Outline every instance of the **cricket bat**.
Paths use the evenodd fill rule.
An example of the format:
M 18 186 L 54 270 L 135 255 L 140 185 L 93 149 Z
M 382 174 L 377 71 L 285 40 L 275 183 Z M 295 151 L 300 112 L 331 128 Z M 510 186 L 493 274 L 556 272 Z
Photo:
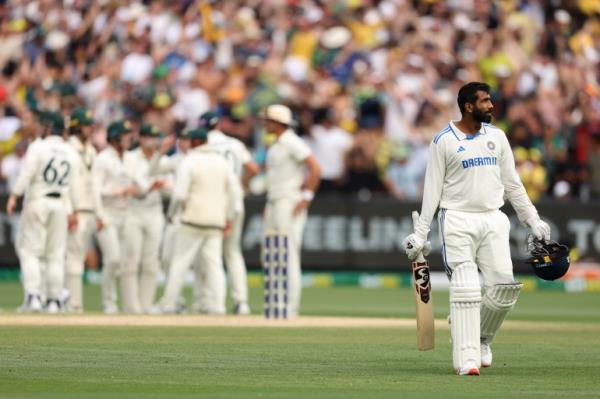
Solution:
M 417 257 L 412 263 L 412 269 L 413 281 L 415 289 L 416 311 L 417 335 L 417 348 L 421 351 L 432 350 L 434 347 L 434 342 L 435 334 L 433 308 L 431 292 L 430 271 L 428 263 L 423 254 L 419 253 Z M 418 213 L 413 211 L 413 221 L 415 225 L 418 218 Z

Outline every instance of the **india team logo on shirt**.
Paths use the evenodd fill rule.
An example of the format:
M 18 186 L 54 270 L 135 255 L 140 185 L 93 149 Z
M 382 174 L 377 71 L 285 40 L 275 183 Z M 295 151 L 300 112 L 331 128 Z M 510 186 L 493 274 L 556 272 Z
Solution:
M 488 141 L 487 144 L 487 146 L 489 150 L 494 150 L 495 148 L 495 146 L 494 142 L 490 141 Z

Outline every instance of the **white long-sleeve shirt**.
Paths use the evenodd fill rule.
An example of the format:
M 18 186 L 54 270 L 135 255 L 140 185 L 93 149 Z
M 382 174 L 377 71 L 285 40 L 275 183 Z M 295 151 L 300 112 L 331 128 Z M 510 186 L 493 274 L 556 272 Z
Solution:
M 238 200 L 238 206 L 243 207 L 243 198 L 244 192 L 242 184 L 243 166 L 252 160 L 250 153 L 244 144 L 240 140 L 226 135 L 222 132 L 218 130 L 213 130 L 208 133 L 208 145 L 211 149 L 220 153 L 229 162 L 236 177 L 236 182 L 237 186 L 235 192 L 239 195 Z
M 96 156 L 96 150 L 89 142 L 84 144 L 77 136 L 71 136 L 68 141 L 77 154 L 76 158 L 78 174 L 78 186 L 73 188 L 77 190 L 79 206 L 76 211 L 92 212 L 99 216 L 101 212 L 100 190 L 93 176 L 92 171 L 93 166 Z
M 12 193 L 18 196 L 25 195 L 25 207 L 28 202 L 52 195 L 63 199 L 68 212 L 70 212 L 78 206 L 77 190 L 72 189 L 78 185 L 78 163 L 73 149 L 61 136 L 52 135 L 43 139 L 34 141 L 27 150 L 20 173 L 12 189 Z
M 505 133 L 494 125 L 483 123 L 479 132 L 473 136 L 468 136 L 457 128 L 452 121 L 448 126 L 437 134 L 430 145 L 429 156 L 426 172 L 423 201 L 420 217 L 414 232 L 424 238 L 428 235 L 431 222 L 438 207 L 469 212 L 482 212 L 499 209 L 504 203 L 505 198 L 511 202 L 520 220 L 524 222 L 538 216 L 537 211 L 531 202 L 516 171 L 513 154 Z
M 138 209 L 157 207 L 162 207 L 162 200 L 160 192 L 157 190 L 150 191 L 151 186 L 156 180 L 158 176 L 151 176 L 150 165 L 152 159 L 147 159 L 140 147 L 136 149 L 125 153 L 124 158 L 125 167 L 131 179 L 139 189 L 139 193 L 130 199 L 130 204 L 133 208 Z
M 128 199 L 117 193 L 124 188 L 133 184 L 127 170 L 123 158 L 121 158 L 116 150 L 112 146 L 108 146 L 98 154 L 94 163 L 92 172 L 100 191 L 103 209 L 107 211 L 127 211 Z

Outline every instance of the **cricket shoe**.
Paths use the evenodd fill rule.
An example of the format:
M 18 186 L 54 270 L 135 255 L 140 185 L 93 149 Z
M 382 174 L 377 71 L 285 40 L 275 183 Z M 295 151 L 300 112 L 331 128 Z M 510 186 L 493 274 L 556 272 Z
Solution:
M 160 305 L 156 304 L 147 309 L 146 314 L 151 315 L 175 314 L 177 314 L 177 309 L 175 308 L 167 308 L 163 307 Z
M 69 302 L 71 298 L 71 295 L 69 290 L 65 289 L 63 289 L 61 293 L 60 298 L 61 308 L 64 309 L 68 309 L 69 307 Z
M 54 300 L 51 299 L 47 300 L 46 305 L 44 309 L 45 313 L 52 314 L 57 314 L 62 312 L 62 309 L 61 304 L 59 300 Z
M 115 315 L 119 313 L 119 312 L 118 308 L 116 304 L 106 304 L 104 305 L 103 306 L 103 313 L 107 315 Z
M 249 315 L 251 314 L 251 310 L 249 306 L 246 302 L 241 302 L 237 304 L 236 305 L 234 309 L 234 314 L 239 315 Z
M 482 342 L 481 345 L 481 365 L 483 368 L 487 368 L 492 366 L 492 353 L 490 345 Z
M 17 310 L 18 313 L 40 313 L 43 309 L 42 302 L 40 296 L 35 294 L 27 294 L 25 301 Z
M 467 360 L 469 361 L 466 361 L 464 366 L 457 371 L 458 376 L 459 375 L 464 375 L 479 376 L 480 372 L 476 362 L 472 360 Z
M 187 306 L 185 300 L 185 298 L 181 297 L 180 297 L 175 306 L 175 313 L 178 314 L 182 314 L 187 313 Z

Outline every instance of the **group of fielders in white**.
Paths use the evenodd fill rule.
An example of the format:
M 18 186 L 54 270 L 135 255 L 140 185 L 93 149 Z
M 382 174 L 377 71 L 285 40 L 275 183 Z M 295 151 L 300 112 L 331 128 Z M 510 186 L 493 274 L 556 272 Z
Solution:
M 140 124 L 138 146 L 132 150 L 132 126 L 127 120 L 115 121 L 106 128 L 107 147 L 97 154 L 90 141 L 95 122 L 90 111 L 77 107 L 70 115 L 66 127 L 62 114 L 54 112 L 39 112 L 41 135 L 29 147 L 21 171 L 7 202 L 7 213 L 14 214 L 19 196 L 25 196 L 15 246 L 20 263 L 24 297 L 20 312 L 79 313 L 84 311 L 83 294 L 84 257 L 95 233 L 102 257 L 102 308 L 105 313 L 179 313 L 187 308 L 182 292 L 186 276 L 193 266 L 194 274 L 192 311 L 201 314 L 221 315 L 226 313 L 226 294 L 228 285 L 234 306 L 231 312 L 241 315 L 250 315 L 246 269 L 241 250 L 241 239 L 244 217 L 244 195 L 247 183 L 260 171 L 243 142 L 220 131 L 220 116 L 214 112 L 203 113 L 197 125 L 185 130 L 175 138 L 163 136 L 153 125 Z M 320 170 L 308 147 L 292 130 L 294 122 L 290 108 L 277 104 L 266 107 L 262 113 L 263 124 L 273 143 L 267 153 L 266 184 L 268 200 L 265 211 L 265 236 L 276 235 L 285 238 L 285 281 L 278 285 L 286 307 L 276 317 L 293 317 L 299 313 L 301 285 L 300 250 L 307 209 L 320 180 Z M 161 267 L 167 276 L 165 289 L 162 298 L 156 298 L 158 274 Z M 170 198 L 166 216 L 163 208 L 163 196 L 167 192 Z M 175 146 L 174 154 L 166 155 Z
M 242 143 L 220 132 L 218 114 L 203 114 L 200 124 L 176 139 L 159 141 L 160 134 L 152 126 L 141 125 L 139 147 L 130 151 L 131 130 L 125 121 L 116 121 L 107 128 L 108 147 L 97 155 L 88 140 L 94 121 L 88 111 L 76 108 L 68 122 L 69 137 L 66 141 L 60 116 L 42 115 L 48 130 L 30 146 L 21 173 L 8 200 L 7 212 L 13 214 L 18 196 L 25 196 L 17 244 L 25 296 L 22 312 L 83 312 L 82 281 L 85 248 L 95 230 L 103 257 L 102 305 L 106 313 L 118 313 L 118 296 L 124 313 L 177 313 L 182 306 L 182 292 L 185 276 L 193 265 L 195 272 L 192 310 L 204 314 L 225 314 L 226 291 L 225 264 L 236 314 L 249 314 L 246 268 L 239 248 L 244 214 L 243 204 L 244 184 L 260 170 Z M 540 218 L 516 172 L 513 155 L 505 133 L 489 123 L 493 107 L 487 84 L 472 82 L 460 88 L 457 101 L 463 118 L 453 121 L 432 140 L 424 186 L 424 197 L 420 216 L 415 214 L 415 231 L 404 240 L 404 247 L 410 261 L 427 254 L 430 247 L 427 236 L 437 208 L 444 264 L 450 283 L 450 321 L 454 370 L 460 375 L 479 375 L 479 368 L 492 366 L 491 344 L 505 317 L 516 302 L 522 285 L 514 279 L 508 238 L 510 226 L 507 217 L 499 209 L 508 198 L 522 223 L 530 229 L 532 249 L 560 248 L 550 242 L 550 227 Z M 277 104 L 266 107 L 260 115 L 266 134 L 271 137 L 266 159 L 266 196 L 262 258 L 264 277 L 264 316 L 286 318 L 299 316 L 301 289 L 300 247 L 308 209 L 320 180 L 320 169 L 307 144 L 295 134 L 293 114 L 286 106 Z M 561 276 L 569 266 L 568 255 L 564 250 L 544 253 L 537 266 L 550 265 L 554 259 L 562 261 Z M 167 274 L 165 294 L 156 302 L 157 274 L 161 264 Z M 160 192 L 171 185 L 171 196 L 166 218 L 163 214 Z M 173 156 L 164 155 L 175 143 L 178 150 Z M 478 271 L 483 275 L 483 296 Z

